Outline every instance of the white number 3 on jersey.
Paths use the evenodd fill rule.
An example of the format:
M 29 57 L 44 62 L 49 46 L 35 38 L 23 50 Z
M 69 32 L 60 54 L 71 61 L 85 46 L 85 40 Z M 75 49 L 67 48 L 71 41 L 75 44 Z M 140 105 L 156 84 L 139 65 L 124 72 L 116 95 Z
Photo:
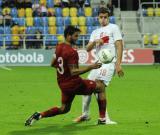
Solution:
M 57 60 L 59 64 L 58 65 L 57 72 L 58 70 L 59 74 L 63 74 L 64 72 L 63 62 L 63 58 L 62 57 L 58 57 L 58 60 Z

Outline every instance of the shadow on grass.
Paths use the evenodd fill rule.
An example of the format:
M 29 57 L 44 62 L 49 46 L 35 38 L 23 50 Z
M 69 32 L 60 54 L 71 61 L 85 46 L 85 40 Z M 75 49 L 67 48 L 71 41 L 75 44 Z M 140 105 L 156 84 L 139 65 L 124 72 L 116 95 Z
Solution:
M 58 125 L 48 126 L 43 128 L 31 127 L 26 127 L 26 129 L 24 130 L 18 130 L 10 132 L 10 135 L 65 135 L 63 134 L 68 135 L 73 135 L 78 134 L 82 131 L 90 129 L 94 129 L 96 125 L 87 125 L 79 124 L 71 123 L 73 124 L 66 125 L 62 126 L 64 125 Z

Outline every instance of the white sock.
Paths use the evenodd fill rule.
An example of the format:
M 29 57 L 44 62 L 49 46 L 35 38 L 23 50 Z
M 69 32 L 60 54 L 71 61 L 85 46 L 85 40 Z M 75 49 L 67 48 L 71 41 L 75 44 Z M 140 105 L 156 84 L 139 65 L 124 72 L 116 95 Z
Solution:
M 82 96 L 82 114 L 83 116 L 87 116 L 88 118 L 89 114 L 89 107 L 91 100 L 91 96 L 86 95 L 88 96 Z

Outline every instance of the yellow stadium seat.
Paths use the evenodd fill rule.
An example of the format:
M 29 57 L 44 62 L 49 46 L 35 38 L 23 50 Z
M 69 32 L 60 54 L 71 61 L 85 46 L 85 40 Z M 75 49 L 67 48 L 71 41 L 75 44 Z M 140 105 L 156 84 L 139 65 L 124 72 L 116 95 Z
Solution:
M 18 44 L 19 46 L 20 37 L 18 36 L 12 36 L 12 44 L 17 46 Z
M 63 8 L 62 11 L 62 16 L 64 17 L 68 17 L 70 13 L 69 10 L 69 8 Z
M 26 25 L 29 26 L 33 26 L 33 17 L 27 17 L 26 20 Z
M 77 8 L 72 7 L 71 9 L 70 7 L 70 12 L 69 10 L 70 13 L 71 18 L 72 17 L 76 17 L 77 15 Z
M 26 8 L 26 12 L 25 10 L 26 14 L 26 17 L 32 17 L 32 9 L 30 8 Z
M 5 9 L 4 7 L 2 11 L 3 15 L 7 14 L 10 14 L 11 9 L 7 7 L 5 7 Z
M 48 8 L 48 14 L 52 14 L 50 15 L 53 16 L 55 15 L 55 12 L 53 8 Z
M 18 17 L 20 17 L 20 18 L 25 16 L 25 9 L 23 8 L 19 9 L 18 10 Z
M 158 45 L 159 43 L 158 36 L 159 35 L 155 34 L 153 35 L 152 36 L 152 41 L 151 41 L 153 45 Z
M 155 14 L 156 16 L 160 16 L 160 8 L 156 8 L 155 10 Z
M 19 28 L 19 34 L 25 34 L 26 27 L 22 26 L 20 27 Z
M 57 38 L 58 39 L 58 43 L 61 43 L 65 41 L 65 39 L 63 35 L 58 35 Z
M 80 26 L 85 26 L 86 24 L 86 17 L 82 16 L 78 17 L 78 22 Z
M 87 27 L 85 26 L 80 26 L 79 28 L 81 32 L 80 34 L 85 35 L 87 32 Z
M 48 22 L 49 20 L 48 24 L 49 22 L 49 26 L 56 26 L 56 18 L 54 17 L 49 17 Z
M 71 25 L 77 26 L 78 24 L 78 17 L 71 17 Z
M 13 26 L 11 30 L 12 32 L 12 34 L 19 34 L 19 27 L 20 26 L 17 25 Z
M 42 5 L 42 3 L 45 7 L 47 2 L 46 1 L 46 0 L 40 0 L 40 4 Z
M 148 45 L 149 43 L 149 35 L 144 35 L 143 39 L 144 43 L 144 45 Z
M 152 8 L 148 8 L 147 11 L 147 15 L 149 16 L 153 16 L 154 14 L 154 9 Z
M 58 27 L 52 26 L 54 27 L 49 27 L 49 34 L 56 34 L 57 28 Z
M 84 9 L 84 13 L 86 17 L 88 17 L 92 16 L 92 8 L 90 7 L 85 7 Z

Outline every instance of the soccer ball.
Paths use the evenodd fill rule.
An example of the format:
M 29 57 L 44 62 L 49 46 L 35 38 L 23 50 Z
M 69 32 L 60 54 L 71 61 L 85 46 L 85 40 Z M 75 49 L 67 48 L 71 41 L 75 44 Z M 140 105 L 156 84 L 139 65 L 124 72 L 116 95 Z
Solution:
M 101 62 L 105 64 L 110 63 L 111 63 L 114 57 L 113 56 L 111 52 L 107 49 L 101 49 L 98 53 L 98 57 L 100 61 Z

